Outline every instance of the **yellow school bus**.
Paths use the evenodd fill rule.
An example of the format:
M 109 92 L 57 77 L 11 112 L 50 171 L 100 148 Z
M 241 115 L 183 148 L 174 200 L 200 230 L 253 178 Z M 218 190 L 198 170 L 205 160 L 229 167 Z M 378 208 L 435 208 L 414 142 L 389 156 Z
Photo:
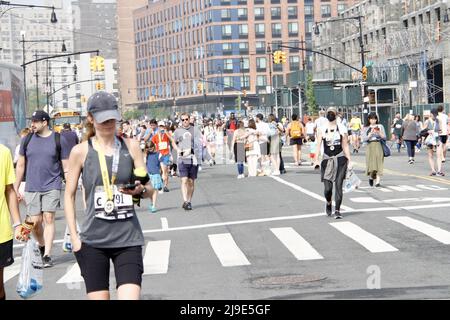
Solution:
M 78 111 L 67 109 L 59 109 L 61 110 L 56 110 L 52 112 L 51 117 L 51 121 L 52 127 L 55 132 L 59 132 L 63 129 L 63 125 L 66 123 L 70 124 L 72 129 L 77 128 L 81 129 L 82 125 L 82 122 L 81 113 Z

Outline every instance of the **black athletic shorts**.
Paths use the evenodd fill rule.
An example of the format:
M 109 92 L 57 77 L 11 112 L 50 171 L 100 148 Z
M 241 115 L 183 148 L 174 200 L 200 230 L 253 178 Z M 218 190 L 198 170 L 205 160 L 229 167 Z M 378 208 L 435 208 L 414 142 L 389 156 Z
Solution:
M 302 145 L 303 143 L 303 138 L 291 138 L 290 141 L 290 145 Z
M 114 267 L 117 288 L 124 284 L 135 284 L 141 287 L 143 270 L 143 259 L 141 246 L 118 248 L 96 248 L 82 242 L 81 250 L 75 252 L 75 256 L 80 268 L 86 287 L 87 293 L 99 291 L 109 290 L 110 264 L 110 260 L 112 260 Z
M 13 240 L 9 240 L 9 241 L 2 243 L 0 243 L 0 268 L 4 268 L 9 266 L 13 264 L 14 263 L 13 254 Z
M 439 138 L 442 144 L 446 144 L 447 142 L 448 136 L 446 135 L 440 135 Z

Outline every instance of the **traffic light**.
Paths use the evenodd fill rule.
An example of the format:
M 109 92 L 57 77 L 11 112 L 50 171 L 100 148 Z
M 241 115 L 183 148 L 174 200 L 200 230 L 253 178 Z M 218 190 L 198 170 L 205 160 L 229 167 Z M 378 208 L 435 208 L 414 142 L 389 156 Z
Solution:
M 97 57 L 91 57 L 90 60 L 90 69 L 93 73 L 94 72 L 97 70 Z
M 103 71 L 105 70 L 104 61 L 105 59 L 103 57 L 99 56 L 98 55 L 96 61 L 97 71 Z
M 86 96 L 82 96 L 81 95 L 80 100 L 82 104 L 86 103 L 87 99 L 86 100 Z
M 365 65 L 362 69 L 362 80 L 365 81 L 367 80 L 367 75 L 368 71 L 366 66 Z
M 277 50 L 278 51 L 273 52 L 273 63 L 276 64 L 280 64 L 280 59 L 281 59 L 280 55 L 281 51 Z
M 280 51 L 280 63 L 282 64 L 286 63 L 286 53 L 282 51 Z
M 198 92 L 203 92 L 203 85 L 200 81 L 197 85 L 197 88 Z
M 104 83 L 102 82 L 96 82 L 95 87 L 97 91 L 102 90 L 105 88 Z

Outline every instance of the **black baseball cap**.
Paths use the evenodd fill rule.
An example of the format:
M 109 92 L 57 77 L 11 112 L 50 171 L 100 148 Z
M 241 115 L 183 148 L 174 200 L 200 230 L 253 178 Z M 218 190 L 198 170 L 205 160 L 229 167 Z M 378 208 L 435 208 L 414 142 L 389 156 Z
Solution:
M 92 114 L 97 123 L 101 123 L 113 119 L 119 121 L 121 120 L 121 116 L 118 110 L 118 103 L 114 95 L 103 91 L 100 91 L 93 94 L 89 99 L 87 103 L 87 111 Z
M 32 121 L 45 121 L 49 122 L 50 121 L 50 117 L 47 112 L 46 112 L 42 110 L 36 110 L 32 115 Z

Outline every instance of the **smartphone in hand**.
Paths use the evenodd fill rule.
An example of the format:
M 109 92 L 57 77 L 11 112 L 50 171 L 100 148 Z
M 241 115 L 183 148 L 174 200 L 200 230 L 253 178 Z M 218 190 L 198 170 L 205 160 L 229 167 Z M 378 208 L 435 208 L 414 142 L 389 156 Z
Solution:
M 134 190 L 136 188 L 136 184 L 126 184 L 121 187 L 125 190 Z

